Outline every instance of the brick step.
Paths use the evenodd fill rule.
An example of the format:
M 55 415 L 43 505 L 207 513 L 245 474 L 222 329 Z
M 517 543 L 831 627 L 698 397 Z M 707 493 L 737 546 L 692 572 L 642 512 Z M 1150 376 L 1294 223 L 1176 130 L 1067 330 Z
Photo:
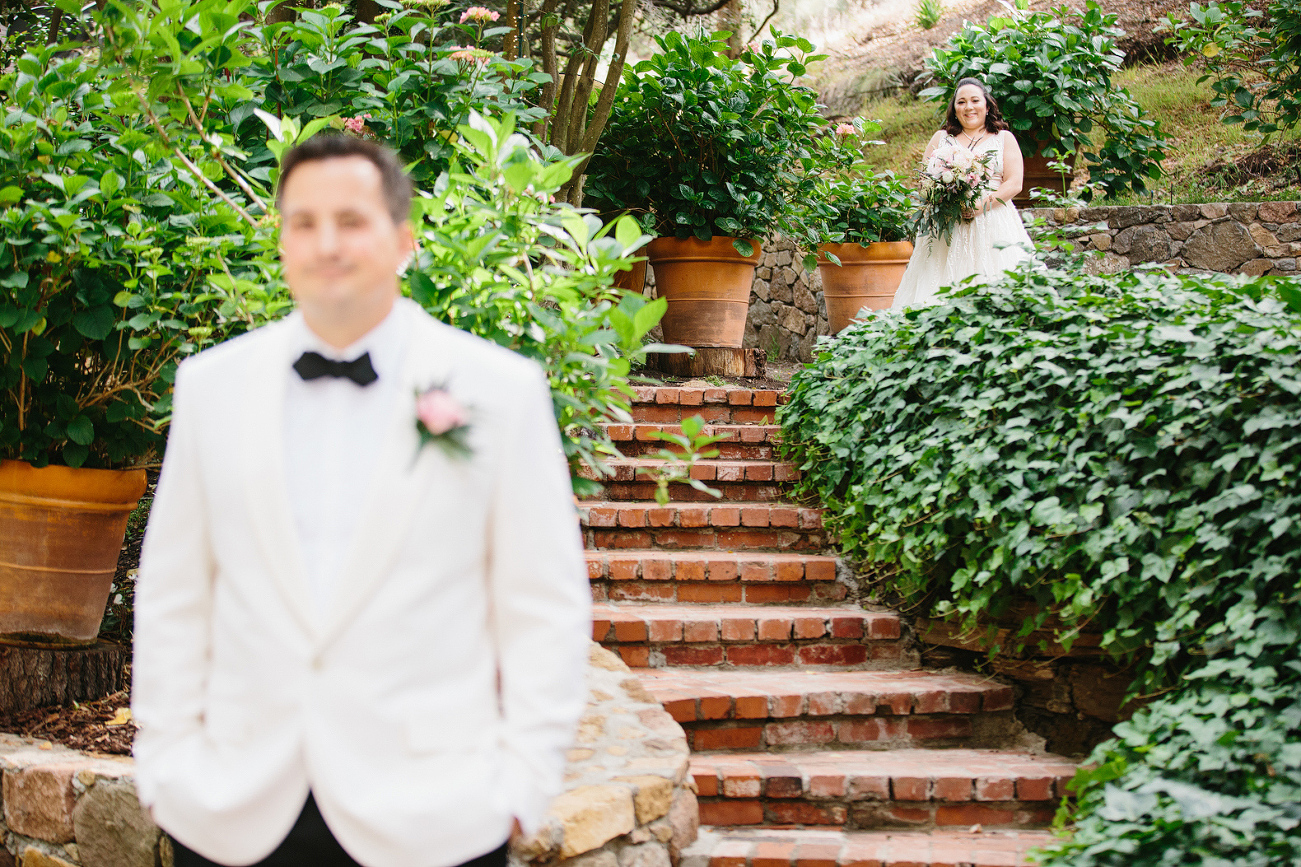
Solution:
M 633 668 L 661 668 L 679 666 L 750 666 L 827 665 L 899 669 L 902 663 L 915 662 L 917 656 L 902 646 L 900 621 L 894 613 L 868 612 L 853 608 L 750 606 L 689 606 L 595 603 L 593 613 L 593 639 L 619 654 Z
M 777 405 L 786 401 L 785 393 L 772 390 L 757 390 L 736 386 L 714 387 L 635 386 L 631 412 L 633 422 L 672 424 L 694 415 L 699 415 L 708 423 L 739 424 L 773 424 Z
M 714 549 L 763 548 L 804 551 L 821 551 L 829 545 L 828 535 L 822 530 L 821 510 L 774 502 L 745 502 L 669 503 L 663 506 L 650 502 L 584 501 L 578 507 L 588 549 L 623 548 L 705 548 Z
M 691 467 L 690 476 L 721 492 L 721 501 L 772 501 L 781 499 L 800 474 L 792 463 L 764 460 L 734 460 L 708 459 Z M 661 459 L 640 457 L 606 461 L 612 475 L 598 476 L 596 471 L 584 464 L 579 467 L 579 476 L 600 482 L 604 487 L 603 499 L 622 501 L 653 501 L 657 490 L 656 475 L 666 462 Z M 686 483 L 673 483 L 668 486 L 669 499 L 676 502 L 718 502 L 717 498 Z
M 893 670 L 735 670 L 639 669 L 641 682 L 685 729 L 694 751 L 767 749 L 774 752 L 819 749 L 888 750 L 919 746 L 957 746 L 995 748 L 1005 746 L 1017 728 L 1012 716 L 1012 688 L 970 674 L 942 674 L 897 668 Z M 914 655 L 902 662 L 916 664 Z
M 717 449 L 719 459 L 772 460 L 776 455 L 776 448 L 782 428 L 775 425 L 708 424 L 702 429 L 703 434 L 724 438 L 708 448 Z M 625 456 L 631 457 L 649 455 L 666 448 L 676 452 L 681 450 L 652 434 L 661 432 L 682 435 L 681 425 L 673 424 L 604 424 L 603 427 Z
M 1077 765 L 1059 757 L 1019 751 L 956 749 L 898 749 L 887 751 L 830 751 L 810 753 L 724 753 L 691 756 L 691 773 L 698 787 L 701 824 L 730 826 L 753 825 L 837 826 L 858 830 L 892 827 L 1048 827 Z
M 690 478 L 712 483 L 726 484 L 764 483 L 769 484 L 797 481 L 799 477 L 798 471 L 793 463 L 768 460 L 735 460 L 707 459 L 696 464 L 690 471 Z M 665 466 L 666 461 L 656 458 L 639 457 L 608 460 L 607 464 L 612 474 L 599 479 L 593 471 L 584 464 L 580 472 L 592 474 L 586 477 L 608 482 L 631 482 L 644 479 L 653 481 L 661 467 Z
M 703 827 L 694 843 L 683 851 L 680 867 L 959 867 L 1030 867 L 1029 852 L 1055 841 L 1052 832 L 1035 830 L 1012 830 L 854 831 L 810 829 L 738 828 Z
M 590 550 L 585 553 L 594 601 L 684 603 L 699 604 L 728 603 L 774 604 L 805 603 L 822 604 L 844 601 L 848 587 L 836 581 L 836 556 L 754 551 L 643 550 Z

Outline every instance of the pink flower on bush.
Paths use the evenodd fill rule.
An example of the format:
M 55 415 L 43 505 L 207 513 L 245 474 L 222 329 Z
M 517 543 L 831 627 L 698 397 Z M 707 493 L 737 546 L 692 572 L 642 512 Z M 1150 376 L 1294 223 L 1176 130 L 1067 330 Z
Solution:
M 432 389 L 423 393 L 416 400 L 416 416 L 432 435 L 437 436 L 465 425 L 468 419 L 464 409 L 460 405 L 448 392 L 442 389 Z
M 460 23 L 464 24 L 468 21 L 487 22 L 496 22 L 500 17 L 499 13 L 482 6 L 472 6 L 467 9 L 460 18 Z
M 345 118 L 343 122 L 346 130 L 355 135 L 361 135 L 365 128 L 367 120 L 371 119 L 369 112 L 352 118 Z
M 454 46 L 453 52 L 449 55 L 450 59 L 460 62 L 473 63 L 484 63 L 492 54 L 484 50 L 478 49 L 467 46 Z
M 848 123 L 840 123 L 836 128 L 835 132 L 837 136 L 846 137 L 856 135 L 857 131 L 853 125 Z

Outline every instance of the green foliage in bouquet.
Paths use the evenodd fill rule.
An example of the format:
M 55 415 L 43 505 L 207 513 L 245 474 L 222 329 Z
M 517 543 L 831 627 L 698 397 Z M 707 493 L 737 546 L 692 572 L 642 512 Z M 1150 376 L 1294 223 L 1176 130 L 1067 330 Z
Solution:
M 1275 0 L 1267 6 L 1266 14 L 1239 0 L 1203 4 L 1192 2 L 1185 18 L 1169 14 L 1164 26 L 1171 34 L 1166 41 L 1178 49 L 1186 65 L 1198 65 L 1207 71 L 1198 84 L 1212 78 L 1213 106 L 1224 108 L 1224 123 L 1242 123 L 1244 128 L 1268 134 L 1296 126 L 1301 120 L 1301 3 L 1296 0 Z
M 619 87 L 601 147 L 587 167 L 586 202 L 603 211 L 630 211 L 638 215 L 644 228 L 661 236 L 763 238 L 778 230 L 790 236 L 800 234 L 793 205 L 810 196 L 814 178 L 804 170 L 811 164 L 814 144 L 824 127 L 814 92 L 794 82 L 805 73 L 807 64 L 822 59 L 807 40 L 775 33 L 773 38 L 730 59 L 724 33 L 690 36 L 672 33 L 655 38 L 660 51 L 627 72 Z
M 1019 0 L 1010 16 L 994 16 L 983 26 L 969 22 L 926 60 L 927 69 L 938 84 L 921 91 L 921 97 L 948 102 L 959 79 L 970 76 L 984 80 L 1027 157 L 1054 150 L 1076 154 L 1086 162 L 1091 176 L 1109 195 L 1129 190 L 1144 192 L 1148 180 L 1159 178 L 1166 146 L 1157 123 L 1148 118 L 1129 93 L 1111 81 L 1125 57 L 1115 42 L 1123 33 L 1116 25 L 1117 15 L 1105 12 L 1092 0 L 1079 12 L 1064 6 L 1050 11 L 1028 11 L 1028 0 Z
M 1157 270 L 1093 277 L 1066 271 L 1026 268 L 991 285 L 958 287 L 942 305 L 879 315 L 847 329 L 792 380 L 790 404 L 780 411 L 786 454 L 800 466 L 803 491 L 823 498 L 826 520 L 849 557 L 877 568 L 882 589 L 970 627 L 1026 598 L 1040 610 L 1021 629 L 1024 637 L 1054 615 L 1063 623 L 1056 637 L 1068 646 L 1083 626 L 1102 633 L 1103 648 L 1139 665 L 1135 688 L 1159 696 L 1098 750 L 1078 778 L 1074 836 L 1039 863 L 1051 865 L 1294 864 L 1301 849 L 1301 524 L 1294 518 L 1301 490 L 1301 290 L 1285 280 L 1178 276 Z

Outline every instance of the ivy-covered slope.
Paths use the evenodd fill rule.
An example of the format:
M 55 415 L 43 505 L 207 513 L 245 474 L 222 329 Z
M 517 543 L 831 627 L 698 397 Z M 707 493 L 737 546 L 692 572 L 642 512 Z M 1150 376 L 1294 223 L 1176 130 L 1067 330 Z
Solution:
M 1011 274 L 1000 285 L 959 291 L 948 305 L 876 316 L 845 331 L 791 382 L 791 401 L 781 416 L 788 455 L 800 463 L 804 488 L 827 503 L 826 519 L 850 557 L 874 566 L 888 592 L 972 622 L 1027 597 L 1071 627 L 1101 628 L 1106 648 L 1142 663 L 1140 687 L 1167 690 L 1094 755 L 1099 768 L 1083 774 L 1074 840 L 1046 863 L 1066 865 L 1301 864 L 1301 526 L 1296 507 L 1301 488 L 1301 317 L 1279 298 L 1297 290 L 1262 279 L 1222 282 L 1155 271 L 1097 278 L 1048 269 Z

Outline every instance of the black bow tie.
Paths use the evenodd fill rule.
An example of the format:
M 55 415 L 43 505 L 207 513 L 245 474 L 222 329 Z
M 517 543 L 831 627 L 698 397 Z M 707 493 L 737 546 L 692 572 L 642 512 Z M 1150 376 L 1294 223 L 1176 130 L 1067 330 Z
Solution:
M 341 361 L 329 359 L 314 351 L 308 351 L 303 353 L 293 365 L 294 369 L 305 382 L 323 377 L 346 378 L 360 386 L 364 387 L 374 382 L 378 378 L 373 366 L 368 352 L 351 361 Z

